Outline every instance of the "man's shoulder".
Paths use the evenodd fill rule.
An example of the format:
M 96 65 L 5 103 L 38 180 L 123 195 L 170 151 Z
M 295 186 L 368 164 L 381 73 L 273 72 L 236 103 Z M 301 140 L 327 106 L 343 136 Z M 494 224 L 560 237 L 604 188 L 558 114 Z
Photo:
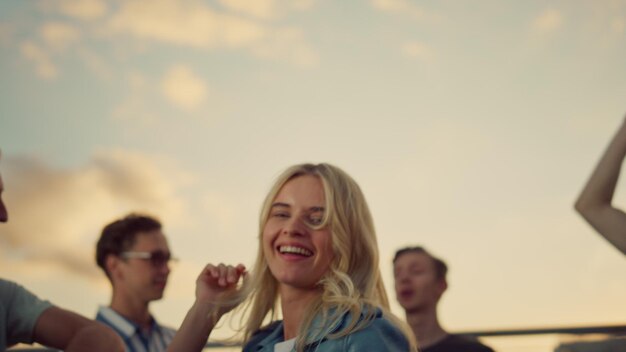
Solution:
M 6 340 L 4 342 L 11 346 L 19 342 L 28 343 L 33 343 L 33 332 L 37 321 L 44 311 L 52 307 L 52 303 L 40 299 L 35 295 L 17 283 L 8 280 L 0 279 L 0 312 L 2 315 L 0 322 L 4 331 Z
M 4 297 L 9 297 L 14 295 L 19 292 L 24 291 L 28 292 L 27 290 L 20 285 L 15 282 L 3 279 L 0 278 L 0 294 L 4 300 Z
M 51 303 L 45 300 L 42 300 L 33 293 L 17 283 L 9 280 L 0 279 L 0 302 L 9 306 L 10 307 L 15 307 L 20 306 L 30 312 L 34 310 L 38 311 L 51 306 Z

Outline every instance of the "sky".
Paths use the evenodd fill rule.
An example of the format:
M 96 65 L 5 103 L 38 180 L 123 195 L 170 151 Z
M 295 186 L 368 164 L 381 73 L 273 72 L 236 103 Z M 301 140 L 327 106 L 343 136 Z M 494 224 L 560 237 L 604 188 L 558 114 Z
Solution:
M 0 1 L 0 164 L 11 221 L 0 227 L 0 277 L 14 280 L 59 305 L 93 317 L 98 305 L 109 304 L 110 287 L 94 261 L 94 248 L 102 226 L 130 212 L 145 212 L 161 218 L 173 252 L 180 260 L 173 269 L 165 298 L 152 306 L 158 321 L 177 328 L 193 300 L 195 276 L 206 263 L 253 263 L 257 247 L 258 217 L 262 200 L 277 175 L 290 165 L 305 162 L 329 162 L 347 171 L 364 190 L 376 224 L 383 275 L 390 297 L 394 297 L 391 261 L 395 250 L 406 245 L 423 245 L 450 265 L 449 286 L 439 307 L 441 324 L 452 331 L 625 324 L 626 258 L 590 228 L 573 210 L 573 203 L 606 145 L 626 115 L 626 1 L 439 1 L 379 0 L 359 1 L 301 0 L 197 0 L 61 1 Z M 549 336 L 532 348 L 549 352 L 562 340 Z M 524 348 L 498 339 L 488 341 L 501 351 L 520 351 Z M 626 205 L 621 181 L 614 201 Z M 228 325 L 214 333 L 216 337 L 228 336 Z M 401 316 L 402 311 L 392 298 L 392 311 Z

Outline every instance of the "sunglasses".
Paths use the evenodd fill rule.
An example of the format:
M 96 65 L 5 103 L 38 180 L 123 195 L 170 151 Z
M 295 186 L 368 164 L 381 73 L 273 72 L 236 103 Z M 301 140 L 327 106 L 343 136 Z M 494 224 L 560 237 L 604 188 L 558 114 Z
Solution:
M 153 266 L 158 267 L 169 264 L 171 262 L 175 262 L 179 260 L 171 256 L 171 253 L 158 250 L 151 252 L 133 251 L 129 251 L 120 253 L 120 257 L 124 259 L 136 259 L 149 260 Z

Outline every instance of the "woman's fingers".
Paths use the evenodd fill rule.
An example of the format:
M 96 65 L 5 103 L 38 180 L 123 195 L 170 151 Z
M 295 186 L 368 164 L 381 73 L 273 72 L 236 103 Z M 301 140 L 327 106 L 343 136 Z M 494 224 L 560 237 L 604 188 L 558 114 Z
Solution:
M 242 264 L 238 264 L 236 267 L 237 271 L 241 274 L 245 274 L 246 270 L 245 266 Z
M 215 279 L 219 277 L 219 273 L 216 267 L 217 266 L 215 266 L 211 264 L 207 264 L 201 274 L 201 276 L 205 276 L 207 275 L 212 278 Z
M 231 284 L 235 284 L 239 282 L 240 278 L 245 275 L 246 271 L 245 267 L 243 264 L 239 264 L 236 266 L 230 266 L 230 265 L 226 267 L 226 274 L 225 276 L 226 284 L 231 285 Z
M 207 276 L 211 279 L 209 281 L 216 285 L 220 287 L 226 287 L 233 284 L 236 284 L 242 276 L 246 273 L 244 264 L 238 264 L 237 266 L 227 265 L 221 263 L 216 266 L 212 264 L 207 264 L 201 275 L 202 276 Z
M 218 283 L 220 286 L 227 286 L 226 277 L 228 273 L 228 267 L 226 266 L 222 263 L 220 263 L 218 267 L 219 272 L 219 276 Z

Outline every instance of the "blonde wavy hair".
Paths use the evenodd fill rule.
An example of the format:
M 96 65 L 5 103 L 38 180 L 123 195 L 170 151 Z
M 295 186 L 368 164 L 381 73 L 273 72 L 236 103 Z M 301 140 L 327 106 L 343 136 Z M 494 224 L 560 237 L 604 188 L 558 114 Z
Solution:
M 259 240 L 261 241 L 263 232 L 273 202 L 279 192 L 286 183 L 299 176 L 310 175 L 317 177 L 322 181 L 325 198 L 325 210 L 322 223 L 314 228 L 328 227 L 331 232 L 334 258 L 327 273 L 320 280 L 321 295 L 307 308 L 296 339 L 296 351 L 303 351 L 307 338 L 312 336 L 311 328 L 314 317 L 320 317 L 322 330 L 314 333 L 316 337 L 332 339 L 345 336 L 364 327 L 374 318 L 377 308 L 381 309 L 384 316 L 400 329 L 415 350 L 415 340 L 407 325 L 390 313 L 388 300 L 379 268 L 379 256 L 376 236 L 373 221 L 363 193 L 357 183 L 346 173 L 337 167 L 326 163 L 319 164 L 302 164 L 289 167 L 277 179 L 263 202 L 259 224 Z M 269 268 L 263 250 L 262 242 L 260 243 L 255 263 L 250 276 L 237 300 L 245 302 L 236 309 L 242 311 L 243 338 L 246 343 L 268 318 L 270 322 L 276 320 L 279 303 L 279 285 Z M 342 318 L 346 313 L 350 313 L 351 321 L 338 331 L 333 333 L 326 331 Z

